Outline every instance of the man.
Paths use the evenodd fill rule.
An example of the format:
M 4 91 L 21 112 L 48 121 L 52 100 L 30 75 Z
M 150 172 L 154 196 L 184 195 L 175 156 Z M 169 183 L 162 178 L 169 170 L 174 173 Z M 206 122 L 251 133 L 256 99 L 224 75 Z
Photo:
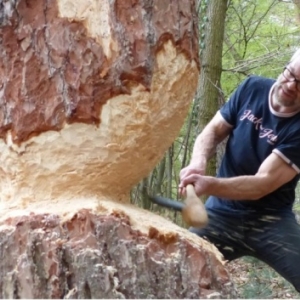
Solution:
M 220 110 L 196 139 L 190 164 L 180 171 L 180 181 L 179 189 L 181 194 L 185 195 L 185 187 L 192 183 L 198 196 L 205 194 L 210 196 L 205 204 L 209 218 L 209 224 L 204 229 L 190 228 L 191 231 L 207 239 L 216 245 L 226 260 L 232 260 L 245 255 L 253 256 L 263 261 L 272 267 L 287 280 L 300 292 L 300 227 L 297 223 L 292 210 L 295 197 L 295 188 L 300 175 L 300 48 L 293 56 L 276 81 L 271 79 L 254 76 L 249 77 L 238 87 L 229 100 Z M 217 144 L 229 135 L 225 153 L 217 177 L 204 176 L 208 161 L 215 151 Z

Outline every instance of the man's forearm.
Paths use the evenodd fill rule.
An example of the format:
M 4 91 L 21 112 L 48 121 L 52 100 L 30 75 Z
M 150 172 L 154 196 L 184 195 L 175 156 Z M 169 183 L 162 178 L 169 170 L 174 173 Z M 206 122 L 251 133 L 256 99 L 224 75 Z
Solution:
M 194 165 L 204 166 L 205 169 L 208 161 L 214 154 L 216 150 L 217 145 L 231 132 L 231 128 L 224 120 L 219 112 L 218 112 L 205 128 L 203 130 L 200 135 L 196 139 L 191 160 L 191 164 Z
M 207 195 L 212 195 L 214 196 L 231 200 L 257 200 L 269 193 L 273 191 L 272 185 L 267 178 L 259 176 L 241 176 L 229 178 L 219 178 L 207 176 L 203 176 L 203 183 L 204 189 L 203 193 Z
M 220 139 L 213 130 L 209 128 L 205 128 L 199 136 L 198 136 L 194 145 L 192 156 L 190 163 L 192 165 L 197 166 L 205 171 L 208 161 L 212 158 L 216 151 L 217 146 L 220 141 Z

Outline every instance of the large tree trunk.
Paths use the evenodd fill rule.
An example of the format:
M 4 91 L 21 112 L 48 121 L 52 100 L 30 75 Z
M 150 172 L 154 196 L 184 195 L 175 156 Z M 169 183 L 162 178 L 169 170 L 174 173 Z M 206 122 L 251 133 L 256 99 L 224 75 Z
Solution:
M 130 188 L 149 173 L 175 138 L 182 124 L 195 91 L 199 72 L 197 24 L 194 0 L 175 1 L 93 0 L 7 0 L 0 3 L 0 107 L 0 174 L 1 206 L 0 233 L 1 263 L 0 298 L 177 298 L 218 297 L 232 297 L 232 287 L 221 257 L 215 248 L 194 235 L 147 211 L 129 205 Z

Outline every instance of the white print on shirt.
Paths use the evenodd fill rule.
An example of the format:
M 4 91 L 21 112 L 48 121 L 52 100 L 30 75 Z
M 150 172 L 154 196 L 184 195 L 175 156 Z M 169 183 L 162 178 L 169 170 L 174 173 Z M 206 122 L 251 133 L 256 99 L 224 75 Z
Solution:
M 278 135 L 275 135 L 273 130 L 268 128 L 263 128 L 262 123 L 262 118 L 255 117 L 252 113 L 252 111 L 250 110 L 245 110 L 243 115 L 241 116 L 240 120 L 242 121 L 246 119 L 253 123 L 255 125 L 255 129 L 258 130 L 260 130 L 259 137 L 260 138 L 267 138 L 267 142 L 273 145 L 274 145 L 277 140 Z

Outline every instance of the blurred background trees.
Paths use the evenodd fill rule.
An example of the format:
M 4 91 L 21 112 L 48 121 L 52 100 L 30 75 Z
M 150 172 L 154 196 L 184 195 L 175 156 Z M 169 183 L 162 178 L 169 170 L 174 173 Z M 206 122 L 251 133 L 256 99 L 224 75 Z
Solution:
M 199 80 L 198 89 L 185 122 L 177 138 L 165 154 L 160 162 L 151 173 L 132 189 L 131 194 L 132 203 L 160 214 L 181 226 L 185 226 L 182 222 L 180 214 L 158 207 L 150 202 L 148 198 L 148 194 L 159 194 L 169 198 L 180 199 L 177 191 L 180 170 L 189 163 L 195 139 L 219 108 L 227 99 L 241 81 L 251 74 L 259 75 L 276 79 L 281 72 L 293 53 L 300 46 L 300 0 L 198 0 L 197 5 L 199 21 L 201 74 Z M 254 285 L 253 292 L 248 292 L 252 283 L 240 293 L 242 298 L 272 298 L 277 297 L 271 291 L 268 295 L 259 293 L 260 288 Z M 217 154 L 208 166 L 207 173 L 214 176 L 223 152 L 224 144 L 218 148 Z M 297 189 L 296 202 L 294 208 L 300 215 L 300 183 Z M 256 277 L 251 273 L 250 279 Z M 252 264 L 260 264 L 254 260 Z M 269 271 L 276 277 L 276 273 Z

